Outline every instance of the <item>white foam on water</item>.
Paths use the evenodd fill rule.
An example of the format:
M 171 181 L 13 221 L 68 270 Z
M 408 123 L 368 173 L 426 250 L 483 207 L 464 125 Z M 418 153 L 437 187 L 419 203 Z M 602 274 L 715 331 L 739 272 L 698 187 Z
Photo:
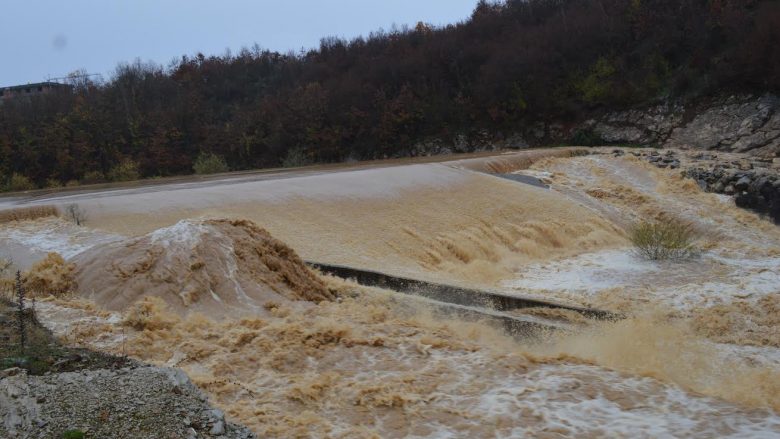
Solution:
M 604 289 L 625 285 L 631 278 L 641 274 L 659 273 L 660 268 L 651 263 L 647 263 L 636 258 L 626 249 L 622 250 L 610 250 L 594 253 L 589 253 L 561 260 L 528 265 L 518 272 L 518 278 L 503 282 L 505 287 L 521 290 L 568 291 L 575 291 L 591 295 Z
M 517 416 L 523 412 L 540 421 L 542 425 L 529 428 L 517 427 L 499 437 L 533 436 L 542 432 L 555 432 L 564 437 L 686 437 L 766 437 L 780 433 L 780 416 L 766 411 L 758 410 L 751 416 L 744 416 L 733 406 L 711 398 L 693 396 L 674 386 L 663 384 L 649 378 L 632 377 L 587 365 L 544 365 L 538 369 L 518 377 L 517 381 L 493 388 L 482 394 L 478 408 L 488 420 L 491 415 Z
M 67 260 L 95 246 L 121 240 L 121 236 L 85 227 L 80 227 L 61 219 L 51 218 L 45 219 L 5 224 L 0 227 L 0 243 L 6 242 L 10 246 L 18 247 L 37 257 L 41 257 L 50 252 L 57 252 Z
M 659 263 L 645 260 L 633 254 L 630 248 L 584 254 L 556 261 L 528 265 L 518 272 L 516 278 L 503 282 L 502 287 L 517 294 L 563 300 L 580 297 L 587 302 L 599 294 L 611 289 L 621 289 L 637 298 L 650 300 L 654 303 L 684 310 L 699 306 L 730 303 L 733 299 L 758 299 L 768 294 L 777 293 L 780 289 L 780 256 L 757 259 L 721 255 L 713 252 L 705 253 L 699 258 L 679 263 L 673 262 Z
M 200 221 L 182 220 L 174 224 L 174 225 L 156 230 L 151 233 L 151 240 L 153 244 L 160 244 L 166 247 L 173 247 L 184 246 L 192 250 L 197 244 L 201 242 L 201 236 L 206 230 L 207 226 Z

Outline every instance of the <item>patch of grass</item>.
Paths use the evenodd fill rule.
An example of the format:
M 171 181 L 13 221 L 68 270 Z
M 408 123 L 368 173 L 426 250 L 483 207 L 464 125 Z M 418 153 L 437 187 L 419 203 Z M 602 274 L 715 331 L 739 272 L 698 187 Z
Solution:
M 68 430 L 63 433 L 62 438 L 65 439 L 83 439 L 86 437 L 84 432 L 80 430 Z
M 698 255 L 700 251 L 695 242 L 698 238 L 698 234 L 690 224 L 679 220 L 669 220 L 652 222 L 642 221 L 634 225 L 629 232 L 629 237 L 635 248 L 635 252 L 641 257 L 652 261 L 669 260 L 680 260 L 689 259 Z

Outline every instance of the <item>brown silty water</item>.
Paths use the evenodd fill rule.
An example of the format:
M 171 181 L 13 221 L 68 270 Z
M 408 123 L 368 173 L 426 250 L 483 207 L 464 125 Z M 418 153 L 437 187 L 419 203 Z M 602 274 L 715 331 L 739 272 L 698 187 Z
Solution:
M 274 183 L 177 195 L 167 208 L 160 192 L 134 195 L 120 203 L 108 197 L 93 201 L 95 225 L 115 233 L 152 234 L 122 242 L 133 250 L 126 258 L 99 245 L 71 258 L 75 261 L 118 261 L 113 270 L 131 275 L 132 295 L 121 275 L 102 285 L 99 278 L 78 277 L 80 290 L 95 302 L 58 299 L 41 304 L 40 312 L 67 341 L 131 355 L 150 362 L 183 368 L 227 413 L 265 437 L 586 437 L 622 436 L 757 437 L 780 434 L 780 370 L 776 356 L 778 286 L 769 264 L 778 256 L 779 233 L 759 219 L 664 173 L 628 159 L 577 157 L 538 162 L 527 172 L 551 172 L 551 191 L 474 172 L 463 164 L 425 165 L 289 181 L 284 189 Z M 267 264 L 263 276 L 234 276 L 244 292 L 249 284 L 260 285 L 257 295 L 247 294 L 258 309 L 240 314 L 212 297 L 206 285 L 221 299 L 237 295 L 220 277 L 229 277 L 243 235 L 201 226 L 209 221 L 179 219 L 237 215 L 252 219 L 271 233 L 257 240 L 280 239 L 306 258 L 433 280 L 601 306 L 626 312 L 629 318 L 618 322 L 591 322 L 578 315 L 534 309 L 522 312 L 575 323 L 576 331 L 551 333 L 535 343 L 510 338 L 487 322 L 466 322 L 441 316 L 424 301 L 303 272 L 299 264 L 285 266 L 325 288 L 311 298 Z M 638 217 L 672 215 L 692 220 L 708 234 L 702 243 L 709 253 L 690 265 L 651 267 L 629 258 L 633 271 L 605 264 L 630 257 L 625 228 Z M 176 249 L 196 248 L 206 242 L 208 276 L 199 275 L 185 256 L 169 275 L 162 270 L 169 255 L 186 255 Z M 134 274 L 124 269 L 136 253 L 152 265 Z M 161 250 L 152 243 L 155 236 L 182 236 Z M 164 288 L 184 280 L 191 294 Z M 267 248 L 249 239 L 249 247 L 264 256 Z M 142 203 L 158 208 L 152 215 L 139 211 Z M 564 282 L 574 272 L 576 281 Z
M 552 172 L 553 188 L 610 219 L 615 224 L 628 225 L 640 218 L 668 219 L 677 218 L 691 223 L 700 236 L 698 244 L 703 250 L 701 257 L 679 264 L 651 264 L 632 258 L 630 270 L 604 265 L 611 262 L 618 265 L 623 262 L 614 258 L 614 253 L 595 253 L 567 260 L 529 266 L 529 281 L 513 282 L 525 292 L 600 307 L 628 310 L 661 306 L 680 316 L 693 318 L 701 333 L 719 341 L 729 341 L 741 344 L 776 346 L 779 341 L 776 322 L 780 288 L 780 229 L 756 215 L 735 207 L 729 198 L 702 192 L 694 182 L 682 179 L 676 171 L 660 170 L 632 158 L 618 159 L 592 156 L 566 160 L 554 159 L 535 164 L 535 168 Z M 589 275 L 582 278 L 602 287 L 575 286 L 547 281 L 579 271 Z M 547 275 L 537 276 L 542 269 Z
M 83 253 L 72 259 L 77 268 L 74 277 L 79 286 L 80 295 L 99 304 L 105 309 L 119 311 L 127 309 L 144 297 L 151 296 L 164 300 L 171 309 L 181 314 L 198 312 L 217 318 L 247 314 L 252 315 L 265 315 L 267 304 L 281 301 L 296 300 L 317 302 L 334 298 L 317 276 L 311 272 L 293 250 L 250 221 L 238 220 L 213 219 L 202 221 L 185 221 L 142 237 L 108 244 Z

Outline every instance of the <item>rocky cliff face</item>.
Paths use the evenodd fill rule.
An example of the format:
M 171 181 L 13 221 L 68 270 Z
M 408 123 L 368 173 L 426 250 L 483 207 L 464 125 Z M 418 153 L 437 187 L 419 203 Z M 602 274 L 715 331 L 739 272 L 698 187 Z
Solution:
M 488 134 L 482 131 L 469 136 L 461 135 L 452 142 L 446 142 L 440 139 L 420 143 L 411 151 L 410 155 L 423 155 L 473 151 L 502 148 L 522 148 L 531 145 L 545 145 L 558 143 L 596 145 L 613 144 L 651 146 L 679 149 L 698 149 L 728 152 L 739 152 L 770 159 L 780 157 L 780 97 L 772 94 L 760 96 L 731 96 L 690 103 L 675 101 L 653 106 L 613 112 L 589 119 L 581 123 L 537 122 L 524 127 L 518 133 L 511 135 Z
M 605 143 L 661 146 L 666 148 L 714 150 L 728 152 L 743 152 L 757 157 L 770 158 L 780 157 L 780 98 L 770 93 L 761 97 L 733 96 L 704 103 L 692 104 L 672 103 L 641 109 L 609 113 L 602 117 L 589 120 L 577 128 L 591 132 Z
M 644 145 L 653 145 L 665 142 L 669 137 L 672 131 L 683 123 L 684 106 L 678 104 L 665 104 L 643 109 L 639 109 L 610 113 L 599 119 L 593 119 L 586 121 L 583 127 L 586 130 L 590 130 L 605 143 L 616 144 L 614 143 Z
M 679 149 L 698 149 L 729 152 L 739 152 L 762 158 L 780 158 L 780 97 L 772 94 L 760 96 L 729 96 L 694 102 L 671 101 L 657 105 L 607 113 L 582 122 L 540 121 L 525 124 L 512 133 L 492 132 L 485 130 L 465 131 L 451 139 L 431 138 L 419 142 L 408 151 L 400 152 L 396 156 L 413 156 L 445 154 L 560 144 L 587 146 L 616 145 L 650 146 Z

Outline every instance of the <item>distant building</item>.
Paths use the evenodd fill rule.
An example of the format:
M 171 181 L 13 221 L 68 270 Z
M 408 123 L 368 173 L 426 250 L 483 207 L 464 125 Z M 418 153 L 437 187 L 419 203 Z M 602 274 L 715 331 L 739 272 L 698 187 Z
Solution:
M 23 97 L 28 97 L 45 94 L 57 89 L 72 88 L 70 85 L 50 81 L 45 82 L 5 87 L 0 88 L 0 103 L 7 101 L 5 100 L 15 99 Z

